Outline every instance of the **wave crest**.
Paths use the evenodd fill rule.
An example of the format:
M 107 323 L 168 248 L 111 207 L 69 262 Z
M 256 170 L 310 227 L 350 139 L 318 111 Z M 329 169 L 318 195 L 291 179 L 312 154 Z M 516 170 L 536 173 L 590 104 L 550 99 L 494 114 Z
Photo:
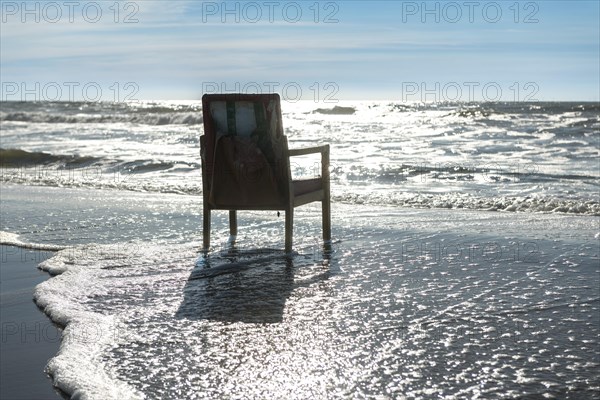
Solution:
M 148 125 L 199 125 L 204 121 L 200 112 L 172 112 L 154 113 L 150 112 L 144 113 L 118 114 L 76 114 L 72 115 L 48 113 L 44 112 L 0 112 L 0 121 L 15 122 L 49 123 L 49 124 L 58 123 L 70 124 L 85 123 L 96 123 L 100 124 L 105 123 L 128 123 Z

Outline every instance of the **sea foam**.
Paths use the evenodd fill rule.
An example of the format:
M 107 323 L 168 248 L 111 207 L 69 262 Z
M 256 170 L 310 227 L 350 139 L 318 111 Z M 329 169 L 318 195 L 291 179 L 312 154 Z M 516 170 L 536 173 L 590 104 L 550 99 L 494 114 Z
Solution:
M 106 315 L 86 307 L 86 298 L 94 289 L 102 284 L 97 275 L 98 269 L 115 255 L 111 246 L 91 245 L 83 245 L 64 249 L 58 252 L 51 258 L 40 264 L 40 268 L 52 274 L 60 274 L 36 286 L 34 298 L 37 305 L 49 316 L 51 320 L 64 328 L 59 353 L 49 361 L 46 368 L 52 379 L 55 386 L 75 399 L 140 399 L 145 397 L 129 385 L 116 377 L 103 368 L 102 355 L 106 348 L 114 345 L 127 336 L 123 324 L 119 324 L 119 315 Z

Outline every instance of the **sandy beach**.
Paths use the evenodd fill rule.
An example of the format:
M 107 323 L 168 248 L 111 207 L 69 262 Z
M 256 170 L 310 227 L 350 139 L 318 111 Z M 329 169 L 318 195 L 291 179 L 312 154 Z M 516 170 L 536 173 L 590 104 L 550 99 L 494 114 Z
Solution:
M 60 344 L 61 332 L 36 305 L 33 300 L 34 287 L 50 277 L 47 273 L 37 269 L 37 264 L 50 257 L 53 253 L 9 246 L 0 246 L 0 323 L 2 327 L 1 349 L 0 398 L 5 399 L 58 399 L 63 397 L 53 389 L 50 379 L 44 371 L 48 360 L 57 354 Z
M 67 327 L 61 349 L 49 366 L 56 384 L 67 393 L 85 393 L 93 398 L 169 397 L 176 390 L 186 397 L 197 398 L 242 394 L 250 398 L 284 394 L 293 398 L 341 398 L 354 392 L 366 395 L 408 393 L 412 396 L 472 394 L 474 384 L 489 398 L 501 393 L 513 395 L 546 393 L 559 397 L 576 391 L 592 399 L 600 393 L 596 339 L 598 332 L 598 255 L 597 218 L 567 215 L 428 209 L 405 209 L 338 204 L 334 209 L 334 250 L 329 255 L 319 246 L 320 218 L 314 207 L 299 207 L 295 225 L 296 254 L 290 261 L 283 256 L 283 221 L 272 213 L 241 213 L 237 248 L 227 248 L 227 215 L 214 214 L 214 247 L 206 259 L 199 254 L 201 197 L 88 189 L 3 185 L 3 229 L 20 233 L 20 241 L 72 246 L 42 263 L 42 267 L 58 275 L 35 287 L 34 297 L 54 321 Z M 58 343 L 43 343 L 48 358 L 57 351 Z M 32 261 L 30 273 L 45 280 Z M 35 372 L 43 378 L 43 361 Z M 31 301 L 30 308 L 46 320 Z

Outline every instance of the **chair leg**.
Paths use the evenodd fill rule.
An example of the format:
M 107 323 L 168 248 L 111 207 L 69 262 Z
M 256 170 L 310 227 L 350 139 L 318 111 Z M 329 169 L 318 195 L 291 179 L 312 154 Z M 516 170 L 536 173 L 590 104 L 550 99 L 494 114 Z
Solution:
M 229 215 L 230 235 L 232 236 L 237 236 L 237 215 L 236 210 L 229 210 Z
M 205 205 L 203 209 L 203 249 L 204 251 L 208 251 L 210 247 L 210 238 L 211 212 L 210 208 Z
M 293 207 L 288 207 L 285 212 L 285 253 L 291 253 L 292 249 L 293 224 Z
M 322 202 L 322 219 L 323 239 L 326 243 L 331 240 L 331 217 L 330 198 L 326 197 Z
M 330 191 L 330 184 L 329 161 L 329 145 L 327 145 L 322 153 L 322 169 L 321 173 L 323 185 L 324 196 L 322 202 L 322 217 L 323 239 L 326 244 L 330 243 L 331 237 L 331 213 L 330 200 L 331 196 Z

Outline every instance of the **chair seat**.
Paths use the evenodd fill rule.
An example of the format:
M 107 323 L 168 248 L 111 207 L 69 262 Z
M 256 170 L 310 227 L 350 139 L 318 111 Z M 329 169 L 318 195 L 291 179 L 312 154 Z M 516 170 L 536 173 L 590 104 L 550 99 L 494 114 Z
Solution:
M 293 185 L 294 193 L 295 196 L 298 196 L 316 191 L 321 190 L 323 187 L 321 178 L 316 178 L 314 179 L 296 180 L 292 181 Z

